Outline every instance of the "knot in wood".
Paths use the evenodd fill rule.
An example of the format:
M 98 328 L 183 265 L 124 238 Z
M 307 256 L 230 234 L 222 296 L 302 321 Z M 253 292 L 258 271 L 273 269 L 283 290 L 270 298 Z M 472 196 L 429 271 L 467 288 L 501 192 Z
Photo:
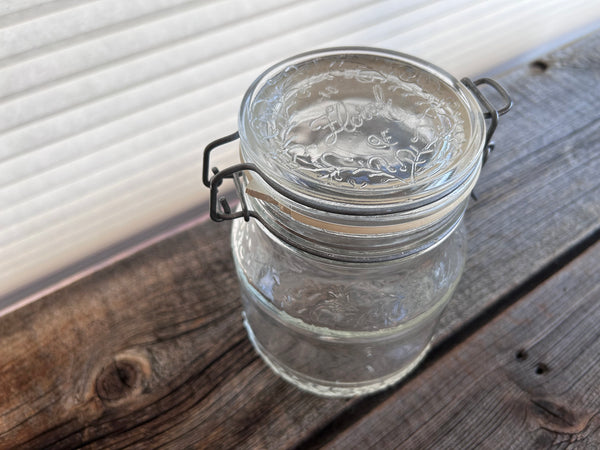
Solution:
M 572 434 L 576 434 L 583 431 L 589 421 L 590 417 L 584 414 L 578 414 L 570 408 L 550 399 L 535 398 L 531 400 L 531 409 L 534 415 L 537 419 L 540 427 L 547 430 L 555 433 Z
M 102 369 L 96 380 L 96 391 L 99 398 L 106 403 L 115 403 L 141 392 L 146 376 L 146 370 L 137 358 L 131 358 L 126 356 L 116 358 Z

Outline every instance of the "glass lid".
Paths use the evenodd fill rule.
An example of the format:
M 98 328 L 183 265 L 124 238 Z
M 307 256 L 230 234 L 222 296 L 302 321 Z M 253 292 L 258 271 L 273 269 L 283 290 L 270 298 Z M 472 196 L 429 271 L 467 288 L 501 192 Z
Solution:
M 365 48 L 335 48 L 306 53 L 284 61 L 267 70 L 250 87 L 243 100 L 239 122 L 243 162 L 254 163 L 273 181 L 314 205 L 337 204 L 356 212 L 373 210 L 398 211 L 409 209 L 434 201 L 458 188 L 480 164 L 485 135 L 483 114 L 476 100 L 464 86 L 449 74 L 419 59 L 394 52 Z

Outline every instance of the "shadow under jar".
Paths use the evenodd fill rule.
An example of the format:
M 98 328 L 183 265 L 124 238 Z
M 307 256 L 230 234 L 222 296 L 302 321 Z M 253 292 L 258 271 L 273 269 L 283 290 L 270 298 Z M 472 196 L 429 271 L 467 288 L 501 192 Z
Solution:
M 458 282 L 465 264 L 466 236 L 462 220 L 471 193 L 491 146 L 490 139 L 500 116 L 512 107 L 507 93 L 493 80 L 458 80 L 435 66 L 410 56 L 386 50 L 366 48 L 334 48 L 301 54 L 269 68 L 250 86 L 241 104 L 238 132 L 208 145 L 204 157 L 204 183 L 211 188 L 211 217 L 217 221 L 241 218 L 232 227 L 232 248 L 244 304 L 244 322 L 254 348 L 275 372 L 300 388 L 323 396 L 353 396 L 378 391 L 400 380 L 425 356 L 440 316 Z M 210 154 L 217 146 L 240 137 L 241 163 L 208 176 Z M 219 185 L 230 177 L 234 182 L 241 204 L 235 212 L 218 193 Z M 497 111 L 476 86 L 484 83 L 493 88 L 507 103 Z

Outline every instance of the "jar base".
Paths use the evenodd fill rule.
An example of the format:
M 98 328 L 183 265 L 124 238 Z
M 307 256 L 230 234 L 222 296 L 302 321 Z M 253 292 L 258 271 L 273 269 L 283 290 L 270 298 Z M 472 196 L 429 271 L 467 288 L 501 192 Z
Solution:
M 300 389 L 310 393 L 325 397 L 352 397 L 370 394 L 383 390 L 399 382 L 415 369 L 427 354 L 431 345 L 430 343 L 411 361 L 400 370 L 388 375 L 370 380 L 358 382 L 339 382 L 317 379 L 298 372 L 283 365 L 260 344 L 246 318 L 244 318 L 244 323 L 249 339 L 255 350 L 267 365 L 278 375 L 287 381 Z

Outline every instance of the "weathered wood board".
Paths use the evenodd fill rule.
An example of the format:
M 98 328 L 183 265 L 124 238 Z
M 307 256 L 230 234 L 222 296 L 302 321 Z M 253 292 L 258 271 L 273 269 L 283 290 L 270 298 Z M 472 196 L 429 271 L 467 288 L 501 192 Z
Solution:
M 600 443 L 600 286 L 598 272 L 600 265 L 600 244 L 596 244 L 586 252 L 527 296 L 410 381 L 331 443 L 330 448 L 462 448 L 598 448 Z

